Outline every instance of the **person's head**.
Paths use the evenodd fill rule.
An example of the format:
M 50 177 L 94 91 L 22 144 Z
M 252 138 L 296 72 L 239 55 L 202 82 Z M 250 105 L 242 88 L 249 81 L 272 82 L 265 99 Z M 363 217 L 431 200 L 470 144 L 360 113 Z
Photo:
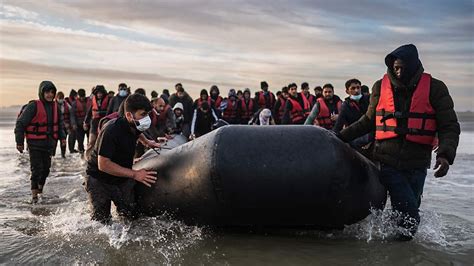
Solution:
M 55 98 L 56 98 L 56 100 L 59 104 L 63 104 L 64 100 L 64 93 L 62 91 L 58 91 Z
M 268 109 L 266 108 L 262 110 L 259 115 L 259 119 L 260 125 L 268 125 L 270 124 L 271 116 L 271 111 Z
M 200 93 L 200 99 L 204 101 L 207 101 L 208 97 L 208 93 L 206 89 L 202 89 Z
M 84 102 L 86 95 L 86 94 L 85 90 L 81 88 L 81 89 L 78 90 L 78 96 L 82 102 L 83 100 Z
M 40 99 L 48 102 L 52 102 L 54 99 L 57 91 L 55 85 L 50 81 L 42 81 L 39 86 L 39 93 L 38 95 Z
M 97 99 L 101 99 L 104 98 L 107 93 L 107 92 L 104 86 L 102 85 L 96 85 L 93 91 L 94 96 L 95 95 Z
M 369 87 L 366 85 L 362 85 L 361 88 L 361 93 L 364 95 L 369 96 L 370 94 Z
M 202 103 L 200 107 L 200 110 L 204 113 L 210 112 L 209 111 L 210 107 L 207 101 L 206 101 Z
M 162 94 L 168 95 L 167 96 L 169 99 L 170 93 L 168 89 L 163 89 L 162 92 Z
M 108 95 L 110 98 L 114 96 L 115 94 L 115 92 L 114 91 L 110 91 L 109 90 Z
M 138 131 L 144 131 L 149 128 L 151 124 L 151 120 L 149 116 L 149 112 L 151 111 L 152 107 L 148 98 L 142 94 L 134 93 L 125 99 L 124 108 L 125 113 L 125 117 L 129 123 L 135 127 Z
M 315 96 L 317 97 L 321 97 L 322 95 L 323 90 L 321 86 L 316 86 L 314 89 Z
M 291 97 L 297 97 L 297 87 L 296 83 L 292 83 L 288 85 L 288 92 Z
M 130 88 L 124 83 L 120 83 L 118 86 L 118 95 L 121 97 L 125 97 L 129 95 L 130 93 Z
M 173 108 L 173 111 L 176 117 L 180 117 L 183 113 L 183 107 L 182 103 L 179 102 L 175 104 Z
M 76 90 L 72 89 L 71 90 L 69 94 L 69 99 L 72 101 L 76 99 L 77 95 L 77 94 Z
M 249 100 L 251 96 L 251 92 L 249 88 L 246 88 L 243 93 L 243 96 L 245 100 Z
M 161 112 L 165 109 L 166 104 L 164 100 L 160 97 L 157 97 L 152 100 L 152 102 L 153 108 L 158 112 L 160 113 Z
M 309 84 L 307 82 L 303 82 L 301 85 L 301 89 L 304 94 L 308 94 L 309 92 Z
M 144 96 L 146 96 L 146 92 L 145 89 L 141 88 L 137 88 L 134 92 L 136 94 L 140 94 Z
M 282 98 L 286 100 L 288 98 L 289 94 L 288 87 L 286 86 L 284 87 L 283 87 L 281 91 L 281 96 L 284 97 Z
M 243 94 L 242 90 L 238 90 L 237 93 L 237 97 L 240 101 L 241 98 L 242 100 Z
M 281 97 L 282 92 L 281 91 L 277 91 L 275 94 L 277 98 Z
M 263 91 L 267 91 L 268 89 L 268 83 L 265 81 L 261 81 L 261 88 Z
M 183 85 L 181 83 L 177 83 L 176 85 L 175 83 L 175 89 L 177 92 L 181 89 L 183 89 L 184 92 L 184 90 Z
M 361 95 L 361 82 L 357 79 L 354 78 L 352 79 L 347 80 L 345 84 L 346 92 L 349 95 Z
M 328 83 L 323 86 L 323 96 L 325 100 L 329 100 L 333 98 L 334 94 L 334 88 L 332 84 Z
M 228 99 L 232 100 L 236 100 L 237 99 L 237 95 L 235 89 L 230 89 L 228 95 Z
M 422 65 L 419 59 L 418 52 L 416 46 L 412 44 L 407 44 L 399 47 L 393 51 L 385 57 L 385 63 L 389 71 L 391 71 L 396 78 L 407 84 L 417 71 Z
M 218 86 L 216 85 L 212 85 L 210 89 L 210 93 L 211 97 L 216 98 L 217 98 L 218 95 L 219 97 L 220 92 Z
M 181 98 L 184 97 L 185 94 L 184 89 L 181 85 L 180 88 L 179 86 L 176 90 L 176 93 L 177 97 Z
M 151 98 L 154 99 L 152 98 L 157 98 L 158 96 L 158 94 L 154 89 L 151 93 Z

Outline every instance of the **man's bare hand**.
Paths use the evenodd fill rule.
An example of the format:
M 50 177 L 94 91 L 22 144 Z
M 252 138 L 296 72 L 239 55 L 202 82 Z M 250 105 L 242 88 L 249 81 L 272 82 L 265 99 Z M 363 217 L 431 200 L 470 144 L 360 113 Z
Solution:
M 24 149 L 24 145 L 17 145 L 16 147 L 19 152 L 22 153 L 23 153 Z
M 155 183 L 157 178 L 156 177 L 157 172 L 155 171 L 151 171 L 143 169 L 135 171 L 134 172 L 133 179 L 144 184 L 145 185 L 149 187 L 151 187 L 152 186 L 150 185 Z

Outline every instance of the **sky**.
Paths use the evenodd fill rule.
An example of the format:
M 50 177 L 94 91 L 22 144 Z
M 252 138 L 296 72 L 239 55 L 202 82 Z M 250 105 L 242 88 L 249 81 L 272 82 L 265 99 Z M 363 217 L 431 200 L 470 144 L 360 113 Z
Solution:
M 473 0 L 461 1 L 374 1 L 370 0 L 348 1 L 277 1 L 144 1 L 140 0 L 118 1 L 94 0 L 60 1 L 44 0 L 38 1 L 0 0 L 0 106 L 19 105 L 37 97 L 38 84 L 43 80 L 50 80 L 67 95 L 71 89 L 85 88 L 88 93 L 94 85 L 103 84 L 109 90 L 116 91 L 119 83 L 126 82 L 133 90 L 140 87 L 160 92 L 165 88 L 174 93 L 174 84 L 181 82 L 192 97 L 197 97 L 201 89 L 217 84 L 224 95 L 232 88 L 239 89 L 250 88 L 253 92 L 260 89 L 260 81 L 267 80 L 273 93 L 290 83 L 308 82 L 311 88 L 328 83 L 334 84 L 336 94 L 345 98 L 344 81 L 354 77 L 371 87 L 387 70 L 384 61 L 386 55 L 401 45 L 411 43 L 417 46 L 425 71 L 446 83 L 454 100 L 456 111 L 474 110 L 474 10 Z

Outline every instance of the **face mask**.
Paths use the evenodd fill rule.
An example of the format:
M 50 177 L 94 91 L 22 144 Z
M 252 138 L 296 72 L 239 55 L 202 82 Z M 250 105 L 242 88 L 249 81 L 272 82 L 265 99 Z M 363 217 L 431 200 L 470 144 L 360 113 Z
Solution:
M 63 104 L 64 100 L 63 99 L 59 99 L 56 101 L 60 104 Z
M 123 97 L 127 96 L 128 93 L 127 90 L 119 90 L 119 96 Z
M 358 101 L 362 98 L 362 94 L 358 94 L 360 95 L 352 95 L 351 94 L 350 99 L 357 101 Z
M 141 132 L 145 131 L 150 128 L 151 124 L 151 119 L 149 115 L 148 115 L 143 118 L 139 120 L 135 120 L 135 124 L 138 131 L 139 130 Z

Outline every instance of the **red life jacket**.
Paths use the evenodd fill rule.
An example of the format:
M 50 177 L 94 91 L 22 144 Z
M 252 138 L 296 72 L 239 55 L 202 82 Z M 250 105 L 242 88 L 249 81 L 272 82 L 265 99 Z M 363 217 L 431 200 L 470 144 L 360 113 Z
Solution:
M 280 105 L 279 109 L 278 110 L 278 117 L 280 121 L 283 119 L 284 111 L 285 111 L 286 101 L 283 97 L 279 97 Z
M 224 110 L 223 114 L 223 118 L 226 119 L 235 119 L 237 116 L 237 101 L 236 101 L 234 106 L 234 103 L 230 100 L 228 98 L 227 103 L 227 108 Z
M 262 91 L 259 92 L 258 102 L 259 108 L 266 108 L 266 102 L 264 94 L 264 92 Z M 268 91 L 270 99 L 270 108 L 273 107 L 273 106 L 275 102 L 275 98 L 274 94 L 269 91 Z
M 220 96 L 218 96 L 215 101 L 214 104 L 215 109 L 219 109 L 222 101 L 224 99 Z
M 66 101 L 64 101 L 63 104 L 63 109 L 64 109 L 62 114 L 63 116 L 63 120 L 64 124 L 70 124 L 70 108 L 69 110 L 70 106 L 69 103 Z
M 304 94 L 304 93 L 301 92 L 300 94 L 303 101 L 304 106 L 303 107 L 304 116 L 307 117 L 308 117 L 311 111 L 311 103 L 308 99 Z
M 298 101 L 294 99 L 291 96 L 287 98 L 291 103 L 292 104 L 292 108 L 290 112 L 290 118 L 292 123 L 295 124 L 300 123 L 302 119 L 303 120 L 305 119 L 304 112 L 303 108 L 302 107 Z
M 40 100 L 35 100 L 36 104 L 36 113 L 30 123 L 26 128 L 25 135 L 26 139 L 35 140 L 43 140 L 47 139 L 48 135 L 52 135 L 52 136 L 56 141 L 58 138 L 59 126 L 59 122 L 58 109 L 57 102 L 54 101 L 52 106 L 53 110 L 53 121 L 48 121 L 46 111 L 43 102 Z M 52 123 L 53 132 L 48 132 L 48 125 L 51 125 Z
M 199 98 L 197 101 L 197 108 L 200 108 L 203 101 L 202 98 Z M 210 96 L 209 98 L 208 96 L 207 101 L 209 105 L 209 107 L 212 107 L 211 100 Z
M 317 118 L 318 125 L 327 129 L 332 129 L 335 123 L 331 120 L 331 116 L 329 108 L 324 100 L 324 97 L 321 97 L 316 100 L 319 104 L 319 112 Z M 337 112 L 339 113 L 342 104 L 340 100 L 338 100 L 336 104 Z
M 82 102 L 81 102 L 78 97 L 76 100 L 76 108 L 75 113 L 77 120 L 84 119 L 86 115 L 86 111 Z M 87 103 L 86 101 L 86 105 L 87 107 Z
M 417 86 L 412 96 L 411 101 L 410 108 L 408 113 L 395 110 L 393 91 L 388 75 L 386 73 L 382 80 L 379 102 L 376 108 L 376 140 L 381 140 L 395 138 L 401 135 L 405 135 L 405 138 L 409 141 L 422 144 L 432 145 L 435 141 L 435 137 L 437 128 L 435 116 L 435 111 L 429 101 L 431 77 L 431 74 L 423 73 Z M 408 118 L 407 127 L 397 127 L 397 118 Z
M 242 99 L 241 102 L 241 107 L 242 111 L 241 118 L 249 120 L 253 115 L 254 105 L 254 101 L 251 99 L 249 99 L 248 108 L 247 105 L 245 102 L 245 99 Z
M 106 94 L 102 99 L 102 101 L 100 106 L 98 106 L 97 100 L 95 94 L 92 99 L 92 118 L 96 119 L 97 118 L 101 118 L 105 116 L 107 111 L 108 103 L 108 97 Z

